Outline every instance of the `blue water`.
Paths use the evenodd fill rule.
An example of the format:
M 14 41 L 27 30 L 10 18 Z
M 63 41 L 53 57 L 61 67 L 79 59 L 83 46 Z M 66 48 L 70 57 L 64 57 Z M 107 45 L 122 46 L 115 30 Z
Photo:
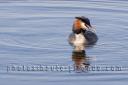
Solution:
M 97 44 L 92 48 L 86 49 L 86 55 L 90 59 L 83 59 L 84 62 L 89 62 L 90 66 L 94 66 L 96 65 L 101 66 L 105 65 L 106 66 L 127 66 L 128 60 L 128 23 L 128 1 L 126 0 L 67 0 L 49 0 L 45 1 L 41 0 L 1 0 L 0 3 L 0 85 L 36 85 L 34 84 L 43 85 L 59 84 L 64 85 L 79 85 L 77 84 L 86 85 L 84 84 L 91 85 L 99 84 L 102 85 L 114 84 L 119 85 L 126 85 L 128 82 L 128 71 L 99 71 L 77 72 L 73 72 L 75 71 L 70 72 L 66 71 L 62 72 L 58 71 L 10 71 L 7 72 L 7 66 L 19 66 L 26 65 L 24 66 L 43 65 L 47 65 L 51 66 L 54 65 L 71 66 L 78 61 L 72 60 L 72 47 L 67 43 L 68 36 L 71 32 L 72 26 L 73 21 L 75 16 L 85 16 L 89 18 L 91 22 L 93 27 L 96 28 L 99 39 Z M 83 60 L 77 60 L 81 62 Z

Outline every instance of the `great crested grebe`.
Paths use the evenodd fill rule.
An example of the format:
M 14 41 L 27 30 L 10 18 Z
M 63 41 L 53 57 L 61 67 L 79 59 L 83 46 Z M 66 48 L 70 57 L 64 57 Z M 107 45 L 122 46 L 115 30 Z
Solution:
M 90 23 L 90 20 L 86 17 L 83 16 L 79 17 L 75 17 L 75 20 L 73 24 L 72 32 L 69 37 L 69 43 L 74 47 L 74 51 L 79 51 L 77 52 L 84 51 L 86 46 L 90 46 L 91 44 L 91 46 L 95 44 L 97 42 L 98 38 L 95 32 L 95 31 L 94 27 L 93 29 Z

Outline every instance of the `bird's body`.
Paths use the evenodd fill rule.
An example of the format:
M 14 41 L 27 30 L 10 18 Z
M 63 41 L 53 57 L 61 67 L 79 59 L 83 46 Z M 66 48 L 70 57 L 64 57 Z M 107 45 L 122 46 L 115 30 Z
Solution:
M 80 50 L 84 50 L 84 47 L 87 42 L 83 34 L 84 33 L 81 33 L 77 34 L 73 33 L 71 34 L 70 34 L 69 38 L 69 42 L 74 48 L 74 50 L 79 51 Z
M 96 34 L 94 29 L 89 29 L 89 25 L 91 27 L 89 19 L 84 17 L 77 17 L 77 18 L 74 23 L 73 26 L 73 32 L 70 34 L 69 39 L 69 43 L 73 46 L 75 51 L 83 51 L 84 50 L 86 46 L 91 45 L 93 45 L 97 42 L 98 38 Z M 82 18 L 83 20 L 84 21 L 81 20 Z M 89 24 L 86 24 L 87 23 Z

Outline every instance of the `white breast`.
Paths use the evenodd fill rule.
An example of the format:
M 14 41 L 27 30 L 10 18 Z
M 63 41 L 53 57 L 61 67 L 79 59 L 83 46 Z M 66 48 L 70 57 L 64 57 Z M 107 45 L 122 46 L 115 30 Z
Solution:
M 75 34 L 75 39 L 73 44 L 74 44 L 75 51 L 76 50 L 84 50 L 85 46 L 86 40 L 83 34 L 81 33 L 79 34 Z

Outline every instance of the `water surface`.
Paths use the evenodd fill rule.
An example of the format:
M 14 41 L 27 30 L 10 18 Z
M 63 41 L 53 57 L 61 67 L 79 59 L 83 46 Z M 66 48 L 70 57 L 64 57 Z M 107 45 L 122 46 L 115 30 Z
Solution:
M 72 85 L 76 85 L 80 84 L 82 85 L 89 84 L 93 85 L 98 84 L 106 85 L 111 84 L 122 85 L 126 85 L 128 82 L 128 71 L 95 71 L 81 72 L 77 72 L 71 71 L 73 72 L 66 71 L 62 72 L 58 71 L 51 72 L 53 71 L 13 71 L 7 72 L 7 66 L 16 65 L 20 65 L 19 66 L 23 65 L 27 66 L 36 65 L 49 65 L 49 66 L 53 65 L 72 66 L 73 64 L 77 64 L 82 62 L 86 62 L 85 64 L 92 66 L 98 65 L 99 66 L 118 66 L 127 67 L 128 55 L 128 27 L 127 29 L 128 23 L 128 1 L 126 0 L 67 0 L 49 0 L 45 1 L 41 0 L 1 0 L 0 3 L 0 81 L 1 85 L 34 85 L 36 84 L 41 85 L 60 84 L 64 85 L 67 84 Z M 68 36 L 71 32 L 72 24 L 75 16 L 81 16 L 85 16 L 90 18 L 92 26 L 96 28 L 99 39 L 98 43 L 92 48 L 86 50 L 86 55 L 83 55 L 90 59 L 82 58 L 78 59 L 73 56 L 72 51 L 72 47 L 68 44 L 67 40 Z

